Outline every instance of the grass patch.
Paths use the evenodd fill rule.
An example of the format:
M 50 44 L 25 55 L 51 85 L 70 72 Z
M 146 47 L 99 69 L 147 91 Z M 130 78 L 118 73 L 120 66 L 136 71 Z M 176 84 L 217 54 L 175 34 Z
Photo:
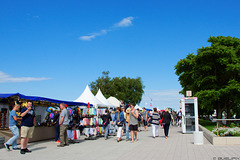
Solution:
M 216 123 L 209 120 L 207 120 L 199 119 L 199 124 L 206 128 L 207 129 L 212 132 L 216 125 Z

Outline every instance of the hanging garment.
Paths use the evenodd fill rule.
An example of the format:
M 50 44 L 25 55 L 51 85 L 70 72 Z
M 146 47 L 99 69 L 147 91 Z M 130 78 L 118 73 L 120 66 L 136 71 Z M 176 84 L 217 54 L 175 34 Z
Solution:
M 85 128 L 84 130 L 85 132 L 85 134 L 88 138 L 89 136 L 89 128 Z
M 83 121 L 83 125 L 85 126 L 89 126 L 89 122 L 90 123 L 88 118 L 84 118 Z
M 90 135 L 94 135 L 93 130 L 93 128 L 90 128 Z
M 71 130 L 67 130 L 67 135 L 69 139 L 73 139 L 73 131 Z
M 73 130 L 73 140 L 76 140 L 77 139 L 77 135 L 76 130 Z
M 80 130 L 76 130 L 77 138 L 78 139 L 80 139 Z

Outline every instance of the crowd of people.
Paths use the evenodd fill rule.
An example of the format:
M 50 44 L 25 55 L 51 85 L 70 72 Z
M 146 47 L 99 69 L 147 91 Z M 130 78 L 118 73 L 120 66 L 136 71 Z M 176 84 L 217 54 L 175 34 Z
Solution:
M 125 131 L 126 137 L 126 141 L 136 142 L 137 140 L 137 132 L 138 132 L 142 131 L 142 127 L 145 132 L 147 131 L 147 127 L 151 125 L 153 138 L 155 138 L 159 136 L 158 132 L 159 130 L 159 126 L 163 128 L 164 130 L 165 138 L 167 139 L 168 137 L 169 129 L 171 125 L 180 127 L 181 126 L 181 122 L 182 116 L 181 111 L 178 112 L 174 111 L 170 112 L 167 107 L 165 110 L 159 111 L 155 108 L 154 108 L 152 113 L 149 112 L 151 111 L 146 111 L 145 107 L 140 113 L 139 109 L 135 109 L 135 105 L 133 104 L 132 103 L 128 109 L 118 107 L 115 113 L 113 110 L 111 113 L 107 109 L 105 115 L 102 116 L 105 134 L 104 136 L 106 141 L 107 140 L 109 135 L 115 136 L 115 133 L 117 133 L 117 142 L 121 141 L 122 139 L 123 134 Z
M 182 115 L 181 111 L 177 112 L 173 111 L 170 112 L 167 107 L 165 110 L 158 111 L 157 108 L 153 108 L 152 114 L 144 108 L 140 113 L 140 109 L 135 109 L 135 105 L 131 104 L 128 108 L 117 107 L 116 111 L 109 111 L 107 108 L 104 113 L 101 117 L 103 121 L 104 135 L 106 141 L 110 136 L 117 136 L 117 142 L 123 141 L 122 140 L 124 132 L 126 136 L 126 141 L 137 142 L 138 138 L 137 135 L 143 127 L 143 131 L 147 132 L 147 128 L 151 125 L 152 131 L 152 137 L 155 138 L 159 136 L 159 127 L 163 127 L 166 140 L 168 137 L 170 125 L 177 125 L 179 128 L 181 125 Z M 27 147 L 29 138 L 32 138 L 34 130 L 35 122 L 35 113 L 32 106 L 32 102 L 28 101 L 26 107 L 21 107 L 22 102 L 17 102 L 14 107 L 10 113 L 9 118 L 9 128 L 13 135 L 4 145 L 9 151 L 12 144 L 12 150 L 20 150 L 20 154 L 31 153 L 31 152 Z M 55 143 L 59 143 L 58 147 L 63 147 L 69 145 L 68 141 L 67 130 L 69 126 L 70 120 L 70 115 L 69 111 L 64 103 L 61 103 L 60 106 L 61 111 L 60 113 L 56 111 L 53 118 L 53 123 L 56 129 Z M 19 136 L 19 127 L 21 127 L 21 148 L 17 148 L 17 140 Z M 19 118 L 16 113 L 19 109 L 21 113 Z M 21 125 L 17 126 L 19 121 L 21 121 Z

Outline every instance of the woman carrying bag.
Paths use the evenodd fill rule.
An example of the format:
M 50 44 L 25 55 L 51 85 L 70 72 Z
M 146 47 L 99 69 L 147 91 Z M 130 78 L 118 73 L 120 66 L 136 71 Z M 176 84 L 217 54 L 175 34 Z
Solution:
M 105 114 L 101 116 L 101 117 L 103 121 L 103 126 L 105 134 L 104 138 L 105 136 L 105 140 L 109 139 L 108 138 L 109 130 L 110 124 L 109 126 L 111 119 L 112 121 L 109 110 L 107 110 L 109 109 L 105 110 Z
M 124 122 L 125 118 L 124 120 L 124 116 L 123 112 L 122 112 L 120 107 L 117 107 L 117 112 L 116 110 L 114 121 L 116 121 L 116 125 L 118 126 L 117 133 L 117 142 L 121 141 L 122 139 L 121 140 L 122 134 L 122 130 Z
M 169 131 L 169 127 L 171 122 L 171 116 L 169 112 L 168 108 L 165 109 L 165 114 L 164 114 L 162 123 L 163 123 L 164 128 L 165 138 L 167 139 Z

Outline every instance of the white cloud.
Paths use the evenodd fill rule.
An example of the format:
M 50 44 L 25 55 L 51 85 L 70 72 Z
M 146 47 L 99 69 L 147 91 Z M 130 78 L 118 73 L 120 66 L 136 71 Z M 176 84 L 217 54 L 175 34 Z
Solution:
M 99 36 L 102 35 L 107 34 L 108 31 L 112 31 L 110 30 L 103 29 L 102 31 L 101 29 L 101 31 L 97 33 L 93 33 L 88 36 L 83 36 L 79 37 L 80 40 L 89 41 L 95 38 L 97 37 L 95 36 Z
M 117 27 L 127 27 L 131 25 L 132 25 L 132 20 L 135 18 L 133 17 L 127 17 L 123 19 L 120 21 L 121 22 L 115 24 L 114 26 Z
M 145 94 L 143 95 L 142 100 L 140 106 L 146 106 L 146 108 L 150 108 L 150 97 L 152 100 L 153 107 L 156 107 L 160 109 L 164 109 L 168 107 L 174 108 L 175 110 L 179 110 L 180 106 L 180 99 L 184 96 L 179 94 L 180 88 L 179 90 L 175 89 L 173 90 L 145 90 Z
M 79 40 L 88 41 L 89 41 L 96 38 L 98 36 L 100 36 L 108 33 L 109 32 L 116 30 L 118 28 L 131 26 L 132 24 L 132 20 L 135 18 L 133 17 L 127 17 L 123 19 L 119 22 L 110 27 L 108 28 L 110 29 L 102 29 L 100 32 L 92 33 L 86 36 L 81 36 L 80 35 Z
M 95 35 L 90 35 L 88 36 L 82 36 L 78 38 L 81 40 L 89 41 L 95 38 L 97 36 Z
M 4 83 L 15 82 L 26 82 L 35 81 L 39 81 L 51 79 L 52 78 L 41 77 L 37 78 L 31 77 L 12 77 L 12 76 L 1 71 L 0 72 L 0 83 Z

